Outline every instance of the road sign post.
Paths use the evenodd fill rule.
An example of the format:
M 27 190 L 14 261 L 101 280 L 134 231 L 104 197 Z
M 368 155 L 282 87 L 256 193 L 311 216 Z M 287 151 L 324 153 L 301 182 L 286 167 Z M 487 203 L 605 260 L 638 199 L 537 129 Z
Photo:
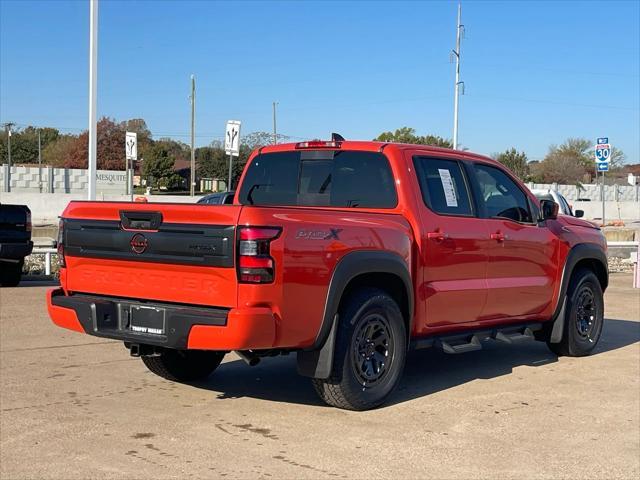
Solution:
M 229 120 L 226 125 L 225 139 L 224 148 L 225 146 L 225 151 L 229 156 L 229 169 L 228 176 L 227 191 L 232 191 L 232 172 L 233 156 L 239 157 L 240 134 L 241 122 L 234 120 Z
M 126 162 L 127 176 L 127 189 L 133 202 L 133 187 L 134 165 L 134 161 L 137 161 L 137 132 L 126 132 L 125 141 Z
M 597 167 L 597 171 L 602 172 L 601 194 L 602 204 L 602 225 L 604 226 L 606 222 L 605 219 L 605 172 L 608 171 L 611 153 L 611 147 L 608 140 L 608 137 L 598 137 L 595 147 L 595 159 Z

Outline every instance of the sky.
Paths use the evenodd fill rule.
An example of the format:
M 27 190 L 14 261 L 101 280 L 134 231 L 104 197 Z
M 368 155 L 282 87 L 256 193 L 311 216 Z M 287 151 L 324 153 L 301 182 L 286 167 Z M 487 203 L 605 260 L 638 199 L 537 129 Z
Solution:
M 155 138 L 170 137 L 188 143 L 190 128 L 190 74 L 196 77 L 196 146 L 222 139 L 226 120 L 242 120 L 242 133 L 272 130 L 272 101 L 278 101 L 277 132 L 299 139 L 328 138 L 335 131 L 350 139 L 372 139 L 382 132 L 409 125 L 419 133 L 452 138 L 454 68 L 449 55 L 455 44 L 457 2 L 329 1 L 242 2 L 132 1 L 100 0 L 99 11 L 98 115 L 117 119 L 144 118 Z M 462 46 L 461 78 L 466 86 L 460 101 L 459 143 L 466 149 L 490 155 L 512 147 L 526 152 L 530 160 L 542 160 L 551 144 L 558 144 L 570 137 L 609 137 L 610 143 L 626 152 L 627 163 L 640 163 L 640 1 L 468 1 L 462 1 L 462 21 L 466 31 Z M 89 6 L 87 1 L 26 1 L 0 0 L 0 122 L 55 127 L 73 134 L 88 128 L 88 72 Z

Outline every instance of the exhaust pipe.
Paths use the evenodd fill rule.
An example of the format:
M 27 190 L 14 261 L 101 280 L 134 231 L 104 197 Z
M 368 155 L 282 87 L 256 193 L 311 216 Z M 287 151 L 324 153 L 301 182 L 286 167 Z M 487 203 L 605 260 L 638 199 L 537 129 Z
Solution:
M 235 351 L 236 354 L 250 366 L 255 366 L 260 363 L 260 357 L 259 357 L 254 353 L 248 350 L 246 351 Z

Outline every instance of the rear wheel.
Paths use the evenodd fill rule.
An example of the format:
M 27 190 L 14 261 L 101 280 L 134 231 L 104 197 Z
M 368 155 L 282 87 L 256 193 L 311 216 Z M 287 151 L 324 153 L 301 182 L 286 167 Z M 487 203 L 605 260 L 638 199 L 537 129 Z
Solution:
M 5 287 L 14 287 L 18 285 L 21 279 L 23 265 L 24 261 L 23 260 L 17 263 L 0 262 L 0 286 Z
M 591 270 L 579 269 L 572 277 L 567 294 L 567 303 L 565 313 L 565 321 L 561 343 L 547 343 L 550 349 L 559 356 L 572 356 L 576 357 L 588 355 L 595 347 L 601 335 L 604 321 L 604 303 L 602 289 L 598 279 Z
M 179 350 L 167 349 L 162 351 L 159 355 L 141 357 L 143 362 L 149 370 L 159 376 L 172 381 L 185 382 L 203 380 L 210 376 L 219 365 L 224 357 L 225 352 L 218 352 L 199 350 Z
M 328 379 L 313 379 L 313 384 L 318 394 L 327 404 L 340 408 L 352 410 L 367 410 L 381 405 L 393 391 L 399 382 L 404 366 L 406 355 L 407 336 L 403 316 L 396 302 L 385 292 L 377 289 L 367 288 L 358 291 L 349 298 L 340 313 L 332 372 Z

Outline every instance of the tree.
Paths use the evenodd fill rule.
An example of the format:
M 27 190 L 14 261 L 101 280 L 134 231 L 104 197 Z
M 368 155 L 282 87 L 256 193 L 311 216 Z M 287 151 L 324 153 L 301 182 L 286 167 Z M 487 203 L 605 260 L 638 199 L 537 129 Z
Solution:
M 228 175 L 228 157 L 222 148 L 209 146 L 197 148 L 195 152 L 196 170 L 199 177 L 218 179 L 225 179 Z
M 515 148 L 511 148 L 510 150 L 494 155 L 494 159 L 498 161 L 511 170 L 517 177 L 523 181 L 526 181 L 529 174 L 529 168 L 527 155 L 523 152 L 517 152 Z
M 14 165 L 19 164 L 36 164 L 38 161 L 38 132 L 40 132 L 41 144 L 42 150 L 49 144 L 57 139 L 59 131 L 53 128 L 42 128 L 31 126 L 22 129 L 16 129 L 12 131 L 11 142 L 11 148 L 12 162 Z M 8 157 L 7 146 L 7 136 L 6 131 L 0 137 L 0 157 L 4 163 Z
M 177 180 L 173 177 L 176 175 L 174 170 L 175 158 L 171 154 L 169 146 L 166 142 L 156 142 L 148 149 L 142 165 L 142 174 L 147 180 L 149 185 L 156 188 L 163 186 L 172 187 L 171 182 Z
M 97 168 L 108 170 L 125 170 L 125 131 L 122 124 L 116 124 L 115 121 L 107 117 L 104 117 L 97 122 Z M 88 164 L 88 132 L 86 131 L 77 138 L 76 143 L 70 154 L 69 159 L 65 161 L 66 168 L 87 168 Z
M 556 183 L 574 184 L 584 181 L 586 171 L 581 162 L 574 156 L 554 152 L 550 152 L 543 161 L 531 165 L 531 173 L 534 181 L 542 183 Z
M 273 144 L 273 134 L 268 132 L 260 131 L 250 133 L 242 138 L 241 139 L 242 144 L 247 146 L 251 150 L 264 146 L 271 145 Z M 290 139 L 290 137 L 281 134 L 277 134 L 276 137 L 278 143 L 284 143 Z
M 417 144 L 429 145 L 447 148 L 453 148 L 453 145 L 451 141 L 438 136 L 431 135 L 421 136 L 416 135 L 416 131 L 414 128 L 406 127 L 398 128 L 393 132 L 390 131 L 381 133 L 378 137 L 373 140 L 377 141 L 398 143 Z
M 199 177 L 210 178 L 227 181 L 229 172 L 229 157 L 225 152 L 223 148 L 216 146 L 205 147 L 197 148 L 195 152 L 197 173 Z M 237 185 L 240 176 L 253 149 L 244 143 L 240 145 L 239 157 L 234 157 L 233 161 L 232 176 L 232 186 Z
M 77 137 L 70 135 L 61 135 L 63 136 L 58 136 L 56 140 L 50 143 L 43 149 L 42 154 L 43 163 L 56 167 L 64 167 L 66 160 L 69 158 L 72 151 L 76 146 Z
M 582 138 L 570 138 L 560 145 L 552 145 L 544 160 L 535 166 L 532 172 L 536 180 L 548 183 L 568 183 L 572 184 L 578 182 L 589 181 L 595 169 L 594 146 L 592 141 Z M 613 148 L 610 157 L 611 161 L 610 168 L 614 173 L 620 169 L 625 157 L 624 153 L 620 149 Z

